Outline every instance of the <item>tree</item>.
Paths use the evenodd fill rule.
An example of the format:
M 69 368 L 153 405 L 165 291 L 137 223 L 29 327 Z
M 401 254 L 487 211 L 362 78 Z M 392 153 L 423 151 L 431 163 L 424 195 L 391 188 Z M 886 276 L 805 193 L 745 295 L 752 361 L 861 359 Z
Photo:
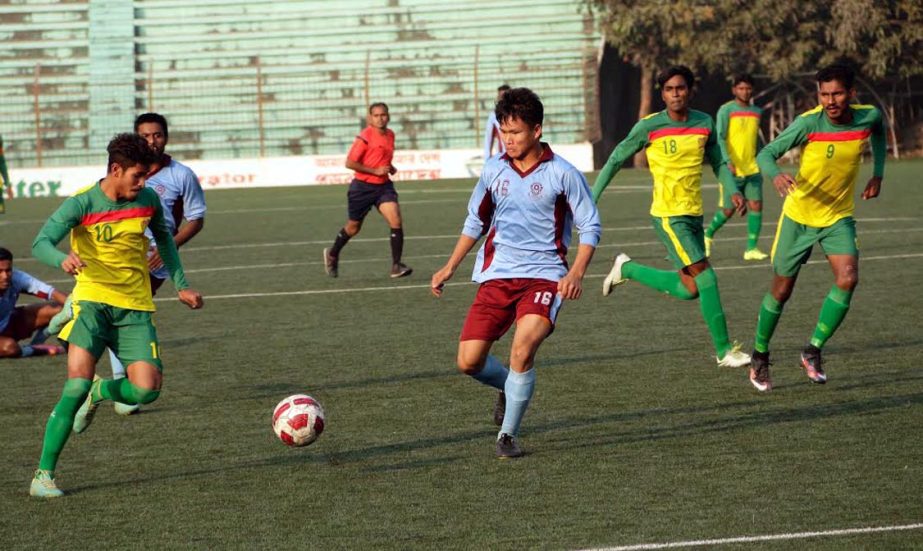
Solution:
M 622 54 L 625 60 L 641 69 L 641 96 L 638 117 L 646 116 L 651 111 L 654 74 L 658 68 L 668 64 L 683 63 L 696 67 L 715 67 L 711 55 L 717 49 L 721 49 L 723 25 L 720 18 L 721 11 L 713 5 L 691 0 L 658 1 L 630 0 L 587 0 L 591 10 L 598 14 L 604 38 Z M 642 152 L 635 159 L 635 166 L 644 165 Z

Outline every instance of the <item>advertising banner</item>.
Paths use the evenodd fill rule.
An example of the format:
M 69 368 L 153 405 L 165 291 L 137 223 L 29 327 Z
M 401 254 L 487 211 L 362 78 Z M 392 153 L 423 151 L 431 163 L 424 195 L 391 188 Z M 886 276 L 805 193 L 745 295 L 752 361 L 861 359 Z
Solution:
M 272 158 L 182 161 L 197 174 L 204 190 L 221 189 L 344 184 L 350 182 L 354 174 L 345 167 L 345 153 L 341 155 L 327 155 Z M 392 163 L 399 171 L 392 177 L 396 181 L 423 181 L 451 178 L 477 178 L 484 161 L 481 149 L 460 150 L 397 150 Z M 64 167 L 25 169 L 12 169 L 10 190 L 12 198 L 67 196 L 105 176 L 105 165 L 90 167 Z M 592 146 L 588 143 L 569 145 L 553 145 L 552 149 L 582 171 L 592 171 Z

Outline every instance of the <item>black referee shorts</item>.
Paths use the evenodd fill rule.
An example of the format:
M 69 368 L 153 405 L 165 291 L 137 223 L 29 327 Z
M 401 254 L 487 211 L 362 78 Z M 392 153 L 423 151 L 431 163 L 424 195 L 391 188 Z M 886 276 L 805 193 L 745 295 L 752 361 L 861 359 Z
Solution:
M 348 216 L 350 220 L 362 221 L 374 205 L 376 207 L 383 203 L 398 201 L 398 194 L 394 186 L 393 182 L 389 181 L 383 184 L 370 184 L 357 179 L 353 179 L 349 186 L 348 195 Z

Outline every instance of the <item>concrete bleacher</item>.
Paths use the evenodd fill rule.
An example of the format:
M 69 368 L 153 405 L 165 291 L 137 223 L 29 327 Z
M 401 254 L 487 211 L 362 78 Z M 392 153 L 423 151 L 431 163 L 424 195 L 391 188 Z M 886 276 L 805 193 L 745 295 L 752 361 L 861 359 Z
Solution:
M 132 114 L 150 109 L 166 114 L 171 122 L 171 149 L 179 158 L 215 158 L 342 153 L 363 124 L 367 100 L 388 102 L 399 148 L 479 148 L 486 114 L 493 105 L 496 87 L 503 82 L 532 87 L 546 102 L 546 136 L 551 142 L 572 143 L 590 139 L 595 121 L 586 122 L 596 95 L 595 55 L 599 37 L 591 18 L 570 0 L 512 0 L 502 3 L 484 0 L 450 3 L 427 0 L 364 0 L 261 2 L 237 0 L 135 0 L 126 28 L 133 30 L 131 59 L 113 50 L 120 43 L 109 35 L 102 55 L 100 38 L 113 27 L 97 22 L 104 12 L 110 19 L 119 8 L 116 0 L 58 3 L 20 0 L 15 4 L 0 2 L 0 33 L 9 47 L 0 52 L 0 127 L 12 165 L 37 165 L 34 82 L 36 64 L 41 62 L 39 96 L 44 165 L 96 162 L 101 137 L 129 129 Z M 89 76 L 106 74 L 107 86 L 89 85 Z M 101 73 L 97 59 L 109 57 L 105 65 L 119 70 Z M 109 88 L 117 90 L 119 97 L 102 97 Z M 117 101 L 132 89 L 133 97 Z

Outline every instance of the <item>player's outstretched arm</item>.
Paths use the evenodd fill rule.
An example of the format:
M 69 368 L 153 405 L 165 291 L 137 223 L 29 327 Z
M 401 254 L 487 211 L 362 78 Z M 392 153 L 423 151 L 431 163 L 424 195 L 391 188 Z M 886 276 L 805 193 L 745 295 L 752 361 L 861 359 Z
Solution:
M 873 125 L 870 141 L 873 157 L 873 176 L 869 180 L 862 194 L 862 198 L 866 200 L 877 197 L 880 193 L 884 170 L 884 166 L 887 153 L 887 145 L 884 125 L 880 118 L 877 124 Z
M 775 161 L 780 158 L 788 151 L 807 142 L 807 126 L 803 117 L 797 117 L 786 129 L 758 152 L 756 160 L 761 173 L 772 180 L 774 186 L 781 197 L 787 196 L 796 185 L 796 181 L 791 175 L 781 172 Z
M 734 189 L 736 185 L 725 154 L 720 146 L 720 137 L 717 139 L 710 133 L 705 145 L 705 155 L 716 176 L 725 188 Z M 746 202 L 741 193 L 735 193 L 732 197 L 732 202 L 737 213 L 741 216 L 746 215 Z
M 632 129 L 623 141 L 618 144 L 601 170 L 596 179 L 592 188 L 592 200 L 597 204 L 602 193 L 620 169 L 624 162 L 646 146 L 648 133 L 646 120 L 640 120 Z
M 577 254 L 569 271 L 558 283 L 558 292 L 564 300 L 578 300 L 582 295 L 582 281 L 585 275 L 586 270 L 595 252 L 595 246 L 580 243 Z
M 82 216 L 82 211 L 78 198 L 72 197 L 64 201 L 45 223 L 34 240 L 32 246 L 32 255 L 44 263 L 55 268 L 60 268 L 69 274 L 73 275 L 79 272 L 85 265 L 78 255 L 72 251 L 68 255 L 57 249 L 57 245 L 69 233 L 71 229 L 77 226 Z
M 178 291 L 178 299 L 192 309 L 201 309 L 204 305 L 204 300 L 202 296 L 199 292 L 189 288 Z
M 462 234 L 459 238 L 449 259 L 445 265 L 432 276 L 431 281 L 431 291 L 434 296 L 441 297 L 444 289 L 444 283 L 450 280 L 461 263 L 477 242 L 475 238 Z

